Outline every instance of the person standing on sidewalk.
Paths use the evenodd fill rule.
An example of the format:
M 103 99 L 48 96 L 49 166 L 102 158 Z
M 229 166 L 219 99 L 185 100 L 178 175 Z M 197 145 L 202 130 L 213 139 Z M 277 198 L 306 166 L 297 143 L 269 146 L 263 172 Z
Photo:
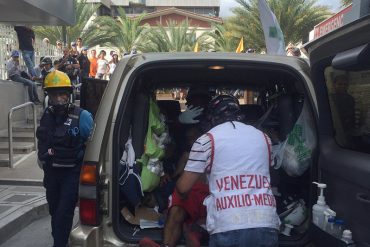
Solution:
M 81 54 L 82 51 L 84 46 L 83 45 L 82 38 L 80 37 L 79 36 L 76 40 L 76 44 L 77 44 L 76 48 L 79 54 Z
M 97 72 L 95 76 L 96 79 L 99 79 L 104 80 L 108 74 L 110 68 L 109 63 L 105 58 L 106 54 L 105 50 L 101 50 L 98 57 L 97 64 Z
M 210 195 L 202 202 L 207 208 L 207 230 L 210 235 L 209 247 L 221 246 L 238 247 L 256 247 L 260 246 L 271 247 L 278 247 L 278 231 L 280 222 L 276 210 L 276 203 L 270 185 L 270 176 L 269 169 L 271 165 L 270 140 L 264 133 L 252 126 L 242 123 L 244 117 L 240 110 L 238 99 L 230 95 L 219 95 L 211 100 L 208 107 L 207 119 L 213 127 L 193 144 L 189 158 L 183 173 L 177 182 L 176 189 L 180 195 L 186 196 L 192 187 L 196 183 L 203 173 L 207 174 L 209 185 Z
M 83 47 L 79 56 L 78 57 L 78 61 L 80 65 L 80 76 L 79 74 L 80 83 L 84 82 L 83 81 L 82 79 L 84 78 L 88 78 L 90 70 L 90 62 L 87 55 L 88 48 L 87 47 Z
M 76 85 L 77 83 L 77 79 L 80 67 L 80 66 L 77 60 L 71 54 L 68 48 L 66 46 L 63 50 L 63 56 L 59 61 L 58 65 L 56 68 L 61 71 L 67 74 L 69 77 L 73 85 Z
M 85 149 L 85 143 L 89 136 L 93 123 L 92 115 L 87 111 L 80 108 L 70 103 L 70 96 L 72 92 L 72 87 L 70 79 L 65 73 L 56 70 L 51 72 L 45 77 L 44 88 L 47 92 L 49 97 L 49 105 L 45 110 L 40 121 L 40 125 L 37 130 L 38 146 L 38 162 L 44 173 L 44 178 L 43 182 L 46 190 L 46 197 L 49 207 L 49 212 L 51 216 L 51 224 L 54 247 L 67 247 L 69 235 L 72 227 L 74 212 L 78 198 L 78 192 L 80 171 Z
M 90 53 L 91 53 L 91 55 L 89 59 L 90 63 L 90 66 L 89 77 L 94 78 L 95 78 L 97 71 L 97 62 L 98 58 L 96 56 L 96 50 L 94 49 L 92 49 Z
M 28 79 L 22 77 L 22 73 L 27 73 L 19 69 L 19 52 L 15 50 L 14 49 L 11 53 L 11 58 L 7 61 L 6 66 L 7 71 L 9 78 L 13 81 L 22 83 L 29 88 L 28 89 L 29 100 L 35 103 L 35 104 L 39 104 L 41 103 L 38 97 L 37 88 L 37 86 L 35 82 Z
M 21 51 L 23 59 L 28 69 L 28 73 L 30 74 L 32 78 L 36 76 L 36 72 L 34 71 L 35 63 L 35 55 L 34 48 L 35 36 L 34 32 L 31 27 L 25 26 L 15 26 L 14 29 L 16 31 L 18 39 L 19 45 L 19 50 Z

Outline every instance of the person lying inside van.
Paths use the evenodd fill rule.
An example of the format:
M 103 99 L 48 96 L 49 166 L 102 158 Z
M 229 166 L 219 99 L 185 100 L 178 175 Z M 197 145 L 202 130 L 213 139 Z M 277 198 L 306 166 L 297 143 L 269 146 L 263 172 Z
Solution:
M 200 246 L 200 241 L 202 236 L 201 229 L 194 227 L 201 219 L 205 219 L 206 215 L 206 209 L 202 201 L 208 196 L 209 192 L 205 177 L 203 177 L 194 185 L 186 198 L 181 197 L 175 189 L 168 199 L 168 209 L 167 218 L 164 230 L 163 243 L 164 246 L 175 246 L 180 238 L 183 230 L 186 240 L 187 246 Z M 211 98 L 208 88 L 191 88 L 188 93 L 186 100 L 187 110 L 179 115 L 179 122 L 183 124 L 185 136 L 183 151 L 174 173 L 169 179 L 176 181 L 183 171 L 187 161 L 191 159 L 192 152 L 191 147 L 196 139 L 200 137 L 207 129 L 207 124 L 203 114 Z M 160 246 L 149 238 L 145 238 L 140 241 L 139 246 L 144 247 L 158 247 Z

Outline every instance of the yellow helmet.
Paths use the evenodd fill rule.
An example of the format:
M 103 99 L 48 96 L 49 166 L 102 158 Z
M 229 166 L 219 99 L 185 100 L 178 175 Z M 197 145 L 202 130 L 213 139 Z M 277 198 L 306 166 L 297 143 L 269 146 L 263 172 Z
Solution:
M 56 70 L 54 70 L 47 75 L 44 81 L 44 89 L 46 90 L 50 89 L 65 88 L 72 90 L 72 85 L 70 79 L 66 73 Z

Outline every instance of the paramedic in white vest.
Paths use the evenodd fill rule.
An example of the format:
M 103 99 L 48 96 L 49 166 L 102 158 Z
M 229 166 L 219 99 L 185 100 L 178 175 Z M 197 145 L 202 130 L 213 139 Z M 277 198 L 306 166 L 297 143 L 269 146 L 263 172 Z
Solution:
M 280 221 L 276 212 L 276 203 L 270 185 L 271 146 L 269 138 L 262 132 L 252 126 L 242 123 L 243 117 L 240 111 L 239 102 L 235 97 L 227 95 L 219 95 L 210 101 L 207 116 L 211 124 L 211 129 L 194 143 L 187 163 L 184 172 L 177 182 L 176 189 L 180 194 L 185 196 L 202 174 L 206 172 L 209 182 L 210 195 L 203 201 L 207 208 L 207 230 L 210 235 L 209 246 L 225 246 L 256 247 L 260 246 L 269 247 L 278 246 L 278 232 Z

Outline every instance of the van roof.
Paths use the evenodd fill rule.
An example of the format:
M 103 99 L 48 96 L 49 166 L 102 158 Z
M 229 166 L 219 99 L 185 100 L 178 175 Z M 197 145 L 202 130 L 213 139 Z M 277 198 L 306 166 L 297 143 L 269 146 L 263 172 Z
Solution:
M 155 62 L 169 62 L 192 61 L 196 62 L 197 61 L 201 62 L 208 61 L 211 66 L 214 62 L 218 62 L 222 61 L 229 62 L 244 62 L 242 61 L 248 62 L 248 61 L 256 63 L 272 63 L 276 64 L 287 65 L 294 68 L 298 70 L 302 69 L 307 68 L 308 59 L 293 57 L 282 55 L 276 55 L 258 54 L 244 53 L 222 52 L 197 52 L 199 53 L 191 52 L 165 52 L 163 53 L 147 53 L 132 55 L 135 56 L 139 56 L 142 58 L 137 61 L 136 65 L 145 64 Z

